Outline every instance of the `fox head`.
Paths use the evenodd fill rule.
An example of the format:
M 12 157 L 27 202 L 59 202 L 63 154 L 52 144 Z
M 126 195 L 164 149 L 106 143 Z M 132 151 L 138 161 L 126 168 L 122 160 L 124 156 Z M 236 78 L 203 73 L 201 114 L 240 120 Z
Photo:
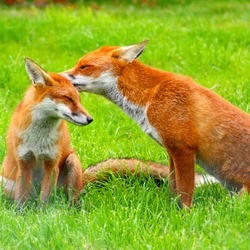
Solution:
M 80 103 L 80 99 L 78 91 L 74 88 L 69 80 L 62 76 L 58 74 L 52 73 L 48 73 L 36 64 L 35 62 L 28 58 L 25 58 L 25 64 L 26 70 L 30 78 L 33 85 L 32 92 L 27 92 L 28 98 L 32 98 L 35 103 L 32 108 L 33 114 L 39 117 L 47 117 L 63 119 L 76 125 L 81 126 L 86 125 L 93 121 L 92 117 L 88 113 L 82 106 Z
M 114 46 L 106 46 L 89 53 L 82 57 L 72 69 L 62 72 L 61 74 L 69 79 L 77 89 L 79 91 L 91 92 L 97 94 L 105 94 L 105 91 L 113 86 L 117 82 L 117 78 L 121 73 L 123 69 L 141 55 L 148 41 L 149 40 L 133 45 L 120 47 Z

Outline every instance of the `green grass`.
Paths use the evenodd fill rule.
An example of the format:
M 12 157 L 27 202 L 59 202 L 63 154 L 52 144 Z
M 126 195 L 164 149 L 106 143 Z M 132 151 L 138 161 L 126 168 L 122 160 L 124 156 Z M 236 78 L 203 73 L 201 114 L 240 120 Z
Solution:
M 211 88 L 238 107 L 249 113 L 250 81 L 250 28 L 249 1 L 182 1 L 182 5 L 173 0 L 165 6 L 162 0 L 160 6 L 152 8 L 147 6 L 124 4 L 110 4 L 102 5 L 97 9 L 90 6 L 51 6 L 41 9 L 30 7 L 10 8 L 0 4 L 0 25 L 1 29 L 0 42 L 0 142 L 0 163 L 3 159 L 6 151 L 5 136 L 13 110 L 21 99 L 25 90 L 30 84 L 24 68 L 24 57 L 29 57 L 49 71 L 59 72 L 71 67 L 82 55 L 103 45 L 126 45 L 136 43 L 149 38 L 150 42 L 140 59 L 144 63 L 169 71 L 191 76 L 202 85 Z M 250 199 L 247 195 L 230 197 L 219 185 L 208 185 L 195 189 L 194 207 L 189 211 L 178 211 L 176 199 L 170 197 L 166 184 L 158 186 L 151 180 L 132 177 L 125 179 L 112 177 L 109 181 L 101 185 L 89 185 L 80 200 L 82 209 L 68 208 L 68 202 L 60 190 L 52 197 L 48 206 L 41 210 L 37 210 L 37 204 L 31 201 L 23 214 L 17 213 L 13 202 L 0 195 L 0 249 L 228 249 L 248 249 L 250 242 Z M 83 168 L 109 158 L 126 157 L 134 157 L 168 164 L 167 153 L 142 133 L 139 128 L 116 107 L 102 97 L 82 93 L 82 102 L 94 119 L 92 124 L 83 128 L 70 125 L 72 144 L 80 158 Z

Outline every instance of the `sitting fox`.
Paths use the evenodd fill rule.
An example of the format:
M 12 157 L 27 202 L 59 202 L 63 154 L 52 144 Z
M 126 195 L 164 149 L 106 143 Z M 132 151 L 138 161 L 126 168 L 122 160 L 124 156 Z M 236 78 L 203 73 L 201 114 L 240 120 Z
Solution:
M 6 193 L 10 193 L 15 182 L 16 184 L 12 194 L 19 208 L 22 206 L 37 183 L 41 184 L 40 200 L 44 203 L 48 200 L 52 187 L 59 183 L 65 186 L 71 196 L 76 201 L 83 186 L 82 179 L 82 170 L 80 162 L 70 145 L 70 139 L 66 121 L 68 121 L 76 125 L 81 126 L 89 124 L 93 120 L 86 110 L 81 106 L 78 92 L 69 81 L 60 75 L 46 72 L 30 59 L 26 58 L 26 70 L 31 80 L 32 84 L 28 89 L 22 101 L 18 106 L 13 114 L 7 135 L 7 154 L 3 162 L 3 173 Z

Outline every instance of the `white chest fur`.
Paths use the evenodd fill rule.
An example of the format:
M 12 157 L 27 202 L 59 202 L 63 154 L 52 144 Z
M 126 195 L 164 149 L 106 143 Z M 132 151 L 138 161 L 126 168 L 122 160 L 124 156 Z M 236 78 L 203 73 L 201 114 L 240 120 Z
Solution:
M 45 119 L 33 119 L 32 122 L 28 128 L 20 133 L 19 132 L 19 136 L 22 140 L 22 144 L 18 148 L 18 156 L 23 159 L 28 158 L 32 155 L 36 158 L 37 162 L 44 159 L 55 159 L 57 155 L 57 150 L 56 145 L 59 135 L 59 133 L 57 129 L 61 121 L 60 119 L 49 119 L 51 120 Z
M 147 116 L 147 105 L 146 107 L 142 107 L 132 103 L 125 97 L 122 94 L 116 87 L 112 87 L 107 93 L 106 91 L 106 97 L 117 105 L 129 116 L 140 126 L 143 131 L 161 145 L 162 145 L 162 140 L 156 130 L 149 122 Z

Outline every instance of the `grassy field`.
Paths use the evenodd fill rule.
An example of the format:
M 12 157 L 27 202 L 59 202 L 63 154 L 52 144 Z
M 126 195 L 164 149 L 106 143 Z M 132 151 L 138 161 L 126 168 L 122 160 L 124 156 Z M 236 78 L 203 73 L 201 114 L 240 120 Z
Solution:
M 41 9 L 34 7 L 8 7 L 0 5 L 0 136 L 0 163 L 3 159 L 6 151 L 5 136 L 13 110 L 21 99 L 25 90 L 30 84 L 24 68 L 24 57 L 30 57 L 48 71 L 60 72 L 73 66 L 82 55 L 103 45 L 127 45 L 139 42 L 149 38 L 150 42 L 140 59 L 144 63 L 169 71 L 191 76 L 200 84 L 212 89 L 240 108 L 250 113 L 250 28 L 250 6 L 248 1 L 222 1 L 198 1 L 171 1 L 167 4 L 161 3 L 160 7 L 150 7 L 146 5 L 114 4 L 98 5 L 89 3 L 88 6 L 48 6 Z M 170 197 L 166 183 L 158 185 L 152 180 L 143 177 L 137 178 L 132 176 L 126 179 L 112 177 L 106 184 L 89 184 L 81 198 L 82 208 L 78 210 L 74 208 L 68 208 L 68 202 L 60 190 L 53 195 L 48 206 L 41 210 L 37 210 L 37 204 L 31 200 L 24 214 L 18 213 L 10 200 L 6 199 L 3 193 L 0 194 L 0 249 L 229 249 L 249 249 L 250 241 L 250 197 L 246 195 L 230 197 L 226 191 L 216 184 L 209 184 L 195 189 L 194 205 L 190 211 L 178 211 L 176 199 Z M 139 128 L 116 107 L 102 97 L 81 93 L 82 103 L 94 119 L 93 123 L 83 128 L 70 125 L 72 144 L 81 160 L 83 168 L 109 158 L 132 157 L 169 164 L 166 152 L 141 132 Z

